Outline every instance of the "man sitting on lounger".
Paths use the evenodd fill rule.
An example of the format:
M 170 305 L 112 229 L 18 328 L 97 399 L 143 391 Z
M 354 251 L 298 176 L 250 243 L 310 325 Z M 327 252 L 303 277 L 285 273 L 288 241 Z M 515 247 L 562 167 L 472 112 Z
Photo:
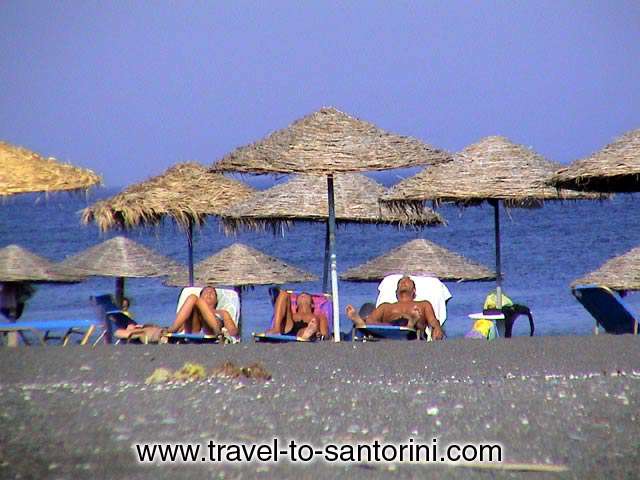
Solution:
M 314 312 L 313 297 L 309 294 L 304 292 L 297 295 L 296 304 L 295 308 L 292 307 L 291 294 L 281 289 L 274 305 L 274 326 L 265 333 L 271 334 L 280 334 L 295 335 L 302 340 L 308 340 L 317 335 L 326 337 L 329 333 L 328 328 L 328 320 L 324 314 Z
M 429 301 L 415 301 L 416 290 L 414 281 L 409 276 L 403 276 L 398 282 L 396 291 L 397 303 L 383 303 L 373 310 L 366 318 L 362 318 L 351 304 L 346 307 L 347 316 L 351 319 L 356 327 L 364 327 L 375 324 L 388 324 L 397 325 L 404 324 L 408 327 L 423 331 L 428 325 L 432 330 L 431 334 L 433 340 L 440 340 L 444 338 L 444 333 Z

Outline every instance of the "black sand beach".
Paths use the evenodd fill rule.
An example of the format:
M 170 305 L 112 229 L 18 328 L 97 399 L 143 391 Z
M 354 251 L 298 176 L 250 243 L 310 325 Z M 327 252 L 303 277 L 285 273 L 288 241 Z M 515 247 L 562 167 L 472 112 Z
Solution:
M 0 403 L 0 477 L 5 478 L 226 478 L 335 477 L 375 478 L 393 474 L 401 478 L 436 476 L 446 478 L 635 478 L 640 464 L 640 343 L 634 337 L 601 335 L 596 337 L 552 337 L 490 342 L 455 340 L 440 343 L 398 342 L 356 344 L 187 346 L 139 346 L 0 349 Z M 139 465 L 130 446 L 135 442 L 202 442 L 210 441 L 267 442 L 275 437 L 313 443 L 373 441 L 398 442 L 412 438 L 428 443 L 437 436 L 441 445 L 456 442 L 493 442 L 502 443 L 505 462 L 564 465 L 569 469 L 561 473 L 536 473 L 464 468 L 438 465 L 338 465 L 317 461 L 309 466 L 289 463 L 233 465 Z M 230 360 L 242 365 L 260 361 L 273 373 L 272 381 L 208 379 L 200 382 L 145 385 L 144 380 L 158 367 L 178 369 L 186 362 L 198 362 L 209 368 Z

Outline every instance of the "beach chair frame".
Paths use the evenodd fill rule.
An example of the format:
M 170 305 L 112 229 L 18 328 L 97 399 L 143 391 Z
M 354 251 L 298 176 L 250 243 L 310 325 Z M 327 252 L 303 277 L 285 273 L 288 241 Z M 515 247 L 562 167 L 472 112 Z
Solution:
M 79 344 L 84 345 L 88 344 L 89 339 L 96 329 L 96 324 L 90 321 L 84 320 L 52 320 L 50 321 L 28 322 L 4 323 L 0 324 L 0 339 L 10 332 L 16 332 L 26 345 L 32 345 L 31 339 L 25 334 L 28 332 L 37 339 L 37 344 L 41 345 L 45 345 L 51 340 L 61 340 L 62 346 L 67 346 L 74 335 L 80 335 L 81 337 Z M 51 332 L 61 331 L 64 332 L 60 336 Z

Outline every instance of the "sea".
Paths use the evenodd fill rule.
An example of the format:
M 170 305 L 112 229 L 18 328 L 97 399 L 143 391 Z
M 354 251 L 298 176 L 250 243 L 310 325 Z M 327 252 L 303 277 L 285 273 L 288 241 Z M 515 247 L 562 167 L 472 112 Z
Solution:
M 501 225 L 503 280 L 504 292 L 515 301 L 530 306 L 534 316 L 537 335 L 591 335 L 595 322 L 570 293 L 572 281 L 602 265 L 607 259 L 624 253 L 640 243 L 640 205 L 634 195 L 619 195 L 605 201 L 548 202 L 541 209 L 502 209 Z M 186 235 L 171 220 L 155 227 L 122 232 L 100 233 L 96 226 L 80 224 L 80 211 L 89 204 L 117 193 L 118 188 L 102 188 L 86 194 L 33 194 L 11 197 L 0 202 L 0 247 L 16 244 L 57 262 L 120 233 L 186 265 L 187 259 Z M 424 238 L 492 268 L 495 264 L 493 209 L 487 204 L 465 208 L 444 205 L 438 208 L 448 225 L 415 230 L 386 226 L 347 224 L 337 228 L 337 264 L 339 273 L 384 253 L 412 239 Z M 243 232 L 235 236 L 225 236 L 216 218 L 209 218 L 204 226 L 196 230 L 194 237 L 194 256 L 196 262 L 236 242 L 241 242 L 318 276 L 319 281 L 288 286 L 299 290 L 321 291 L 325 227 L 323 223 L 294 223 L 290 229 L 277 235 L 270 232 Z M 114 292 L 114 278 L 92 277 L 81 283 L 69 285 L 41 284 L 27 306 L 21 320 L 92 319 L 96 314 L 89 300 L 92 295 Z M 163 286 L 161 278 L 126 280 L 126 294 L 131 300 L 131 310 L 139 322 L 169 325 L 174 319 L 179 288 Z M 481 311 L 485 296 L 495 285 L 491 282 L 448 282 L 453 297 L 448 305 L 446 332 L 449 338 L 462 337 L 471 327 L 470 313 Z M 267 286 L 258 286 L 244 291 L 242 301 L 243 337 L 250 338 L 251 332 L 263 331 L 270 325 L 272 310 Z M 377 284 L 339 281 L 341 311 L 348 304 L 358 306 L 367 301 L 376 301 Z M 528 335 L 528 322 L 522 317 L 514 326 L 514 335 Z M 631 294 L 624 300 L 636 311 L 640 311 L 640 295 Z M 350 321 L 342 314 L 342 331 L 350 330 Z

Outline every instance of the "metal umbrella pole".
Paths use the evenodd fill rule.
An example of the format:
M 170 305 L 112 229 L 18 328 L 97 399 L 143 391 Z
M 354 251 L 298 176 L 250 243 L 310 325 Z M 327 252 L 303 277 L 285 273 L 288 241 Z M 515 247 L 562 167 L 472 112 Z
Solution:
M 336 253 L 335 248 L 336 239 L 335 234 L 336 227 L 335 210 L 335 204 L 333 175 L 327 175 L 329 217 L 328 221 L 329 239 L 330 265 L 332 299 L 333 307 L 333 320 L 334 342 L 340 342 L 340 319 L 339 300 L 337 278 Z
M 193 251 L 193 222 L 190 218 L 187 231 L 188 255 L 188 268 L 189 282 L 189 286 L 194 286 L 194 274 Z
M 500 201 L 496 199 L 491 201 L 494 209 L 494 221 L 495 243 L 496 276 L 496 309 L 502 309 L 502 283 L 501 260 L 500 228 L 500 216 L 499 211 Z

